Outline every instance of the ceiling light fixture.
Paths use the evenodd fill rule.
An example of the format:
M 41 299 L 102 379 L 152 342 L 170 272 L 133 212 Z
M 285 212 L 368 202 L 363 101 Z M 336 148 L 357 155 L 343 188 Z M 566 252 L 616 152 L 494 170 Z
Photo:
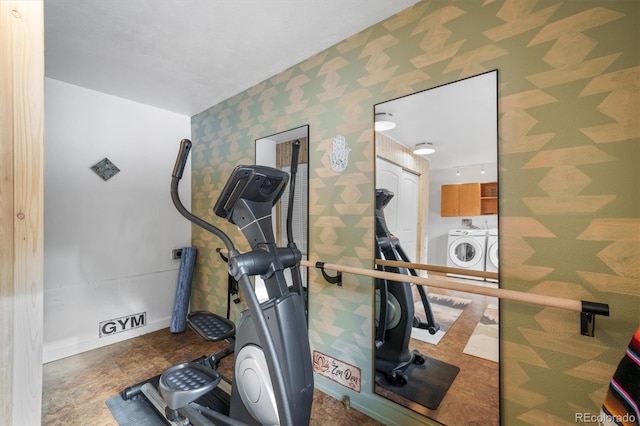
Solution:
M 485 174 L 485 170 L 484 167 L 482 167 L 481 174 Z
M 435 151 L 433 144 L 434 143 L 428 142 L 422 142 L 424 143 L 419 143 L 415 145 L 413 152 L 414 154 L 419 155 L 428 155 L 434 153 Z
M 459 166 L 458 168 L 457 166 L 456 176 L 460 176 Z
M 393 120 L 393 115 L 390 113 L 381 112 L 383 113 L 375 113 L 375 123 L 374 127 L 376 131 L 383 131 L 390 130 L 396 127 L 396 123 Z

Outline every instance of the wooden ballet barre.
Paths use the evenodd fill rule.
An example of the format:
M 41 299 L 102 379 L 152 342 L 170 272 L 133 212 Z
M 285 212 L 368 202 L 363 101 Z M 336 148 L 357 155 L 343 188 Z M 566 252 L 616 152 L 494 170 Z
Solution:
M 325 276 L 324 269 L 341 273 L 347 273 L 398 282 L 406 282 L 438 288 L 488 296 L 504 299 L 581 312 L 581 334 L 588 336 L 594 336 L 595 326 L 595 315 L 609 316 L 609 308 L 608 304 L 570 299 L 522 292 L 507 289 L 487 287 L 450 281 L 439 275 L 424 277 L 354 267 L 345 265 L 331 264 L 323 262 L 315 262 L 307 260 L 301 260 L 301 266 L 322 269 Z M 407 262 L 394 262 L 406 268 Z M 452 268 L 438 267 L 450 271 Z M 382 264 L 380 260 L 376 260 L 377 264 Z M 468 270 L 462 270 L 468 275 Z
M 580 320 L 581 334 L 587 336 L 595 336 L 595 315 L 609 316 L 610 312 L 608 304 L 527 293 L 499 288 L 487 287 L 450 281 L 443 277 L 441 273 L 454 273 L 466 275 L 473 274 L 480 277 L 497 279 L 499 275 L 494 273 L 430 265 L 426 265 L 395 261 L 376 259 L 376 264 L 380 266 L 391 266 L 425 270 L 438 273 L 428 277 L 423 277 L 354 267 L 345 265 L 331 264 L 319 261 L 315 262 L 307 260 L 300 260 L 300 266 L 320 269 L 324 278 L 330 283 L 341 286 L 341 276 L 342 272 L 399 282 L 406 282 L 433 287 L 476 294 L 510 300 L 580 312 Z M 327 274 L 326 270 L 338 272 L 337 276 L 331 277 Z M 216 250 L 222 255 L 228 255 L 225 249 Z
M 482 278 L 488 278 L 498 280 L 499 278 L 499 274 L 495 272 L 479 271 L 459 268 L 455 268 L 435 265 L 422 264 L 407 262 L 390 260 L 380 259 L 375 260 L 376 265 L 422 270 L 432 272 L 436 272 L 447 273 L 470 276 Z

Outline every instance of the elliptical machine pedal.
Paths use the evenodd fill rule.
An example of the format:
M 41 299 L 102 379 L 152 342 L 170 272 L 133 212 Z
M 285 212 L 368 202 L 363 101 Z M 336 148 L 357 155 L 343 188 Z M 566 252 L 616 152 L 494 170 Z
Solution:
M 175 420 L 179 418 L 178 409 L 192 402 L 216 388 L 220 382 L 221 378 L 219 373 L 196 362 L 190 362 L 172 366 L 168 369 L 160 376 L 159 385 L 159 389 L 162 396 L 167 405 L 165 412 L 168 420 Z
M 236 332 L 235 323 L 226 318 L 208 311 L 196 311 L 191 313 L 187 317 L 187 323 L 190 329 L 195 332 L 198 336 L 204 340 L 214 342 L 232 338 Z
M 431 323 L 431 324 L 420 321 L 422 320 L 418 317 L 414 317 L 413 323 L 413 327 L 415 328 L 422 329 L 426 329 L 431 335 L 435 335 L 440 328 L 440 325 Z

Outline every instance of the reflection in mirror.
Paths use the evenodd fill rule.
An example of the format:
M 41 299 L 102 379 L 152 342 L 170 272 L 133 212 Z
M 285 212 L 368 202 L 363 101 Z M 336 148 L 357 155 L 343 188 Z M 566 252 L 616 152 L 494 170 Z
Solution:
M 256 164 L 274 167 L 291 173 L 292 150 L 293 144 L 296 140 L 300 141 L 300 148 L 298 156 L 298 166 L 296 175 L 292 219 L 293 240 L 302 253 L 303 259 L 307 259 L 308 235 L 308 148 L 309 126 L 303 126 L 262 138 L 256 140 Z M 275 206 L 272 217 L 274 228 L 276 232 L 276 240 L 279 246 L 286 246 L 288 241 L 287 236 L 287 215 L 289 200 L 289 184 Z M 260 300 L 266 299 L 266 291 L 262 281 L 258 275 L 255 279 L 256 291 Z M 307 268 L 301 267 L 303 293 L 305 297 L 305 306 L 308 310 L 307 290 Z M 291 272 L 287 268 L 285 272 L 288 283 L 292 282 Z
M 486 286 L 498 286 L 497 70 L 375 105 L 374 114 L 395 122 L 395 127 L 375 132 L 377 198 L 386 190 L 386 201 L 376 205 L 376 240 L 379 258 L 456 268 L 439 278 Z M 499 359 L 498 299 L 485 296 L 386 281 L 376 283 L 376 393 L 444 424 L 499 424 Z M 398 272 L 426 275 L 425 271 L 401 268 Z

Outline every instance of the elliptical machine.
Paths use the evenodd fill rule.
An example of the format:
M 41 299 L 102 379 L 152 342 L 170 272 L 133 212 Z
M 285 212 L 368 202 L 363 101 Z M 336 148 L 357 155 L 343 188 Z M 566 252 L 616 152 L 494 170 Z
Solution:
M 189 362 L 170 367 L 160 376 L 158 389 L 147 383 L 141 386 L 141 391 L 170 424 L 182 425 L 239 424 L 304 425 L 310 422 L 314 385 L 305 309 L 299 284 L 299 265 L 301 254 L 292 241 L 285 247 L 276 247 L 270 212 L 286 187 L 289 177 L 287 173 L 270 167 L 254 165 L 239 166 L 234 169 L 214 207 L 215 214 L 238 226 L 248 240 L 252 250 L 245 253 L 239 253 L 230 238 L 224 232 L 188 211 L 179 199 L 178 187 L 192 143 L 183 138 L 173 172 L 171 187 L 172 200 L 179 212 L 189 220 L 220 238 L 227 248 L 229 273 L 237 282 L 249 308 L 242 313 L 236 330 L 234 343 L 210 357 L 208 366 L 198 362 Z M 221 377 L 215 368 L 220 358 L 235 351 L 234 371 L 228 412 L 215 410 L 194 402 L 218 387 Z M 202 329 L 208 341 L 231 337 L 233 323 L 215 313 L 199 313 L 188 321 L 191 328 Z M 261 304 L 258 300 L 249 277 L 261 275 L 266 285 L 268 299 Z M 290 291 L 283 272 L 285 268 L 292 268 L 295 291 Z
M 414 302 L 410 283 L 379 279 L 375 279 L 376 295 L 376 312 L 375 365 L 376 371 L 382 373 L 390 384 L 398 386 L 405 386 L 408 380 L 405 373 L 412 364 L 424 364 L 426 358 L 416 350 L 410 350 L 409 345 L 412 327 L 426 329 L 430 334 L 434 334 L 441 328 L 435 321 L 426 293 L 423 286 L 417 286 L 426 318 L 426 322 L 421 321 L 415 314 Z M 375 223 L 376 227 L 376 259 L 410 262 L 400 243 L 399 239 L 391 233 L 387 225 L 384 213 L 384 209 L 395 195 L 387 189 L 376 189 Z M 385 266 L 376 266 L 381 271 L 417 276 L 417 272 L 413 269 Z

